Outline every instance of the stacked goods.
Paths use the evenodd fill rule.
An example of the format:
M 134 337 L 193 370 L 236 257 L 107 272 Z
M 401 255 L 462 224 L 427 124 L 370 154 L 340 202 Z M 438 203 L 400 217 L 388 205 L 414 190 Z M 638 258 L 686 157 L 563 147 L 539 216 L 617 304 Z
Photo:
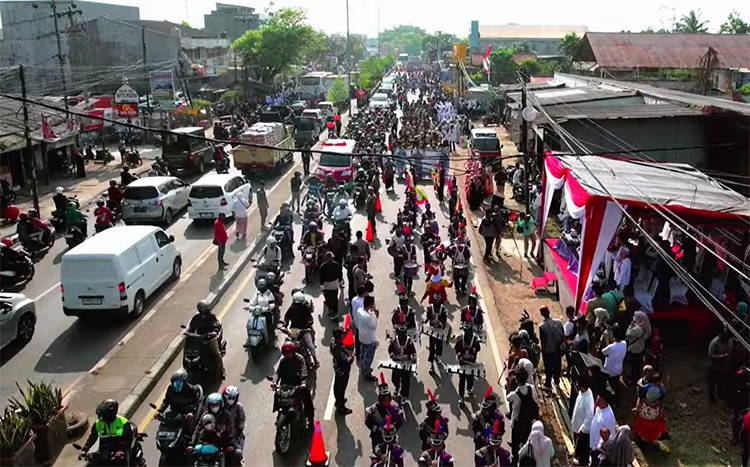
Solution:
M 286 137 L 286 131 L 284 126 L 282 123 L 274 122 L 270 122 L 266 123 L 256 123 L 243 133 L 242 138 L 243 142 L 270 146 L 274 146 Z

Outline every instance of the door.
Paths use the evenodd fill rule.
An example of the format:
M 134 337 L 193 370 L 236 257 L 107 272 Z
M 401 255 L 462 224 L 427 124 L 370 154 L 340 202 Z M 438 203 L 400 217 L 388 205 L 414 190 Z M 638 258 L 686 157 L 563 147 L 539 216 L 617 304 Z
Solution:
M 15 328 L 16 324 L 14 318 L 13 305 L 9 302 L 0 302 L 0 349 L 12 341 L 15 337 Z
M 137 281 L 129 288 L 128 292 L 129 298 L 140 288 L 145 289 L 147 298 L 159 286 L 162 273 L 160 261 L 155 242 L 151 235 L 142 239 L 136 246 L 136 248 L 141 260 L 140 271 L 141 282 Z
M 158 249 L 157 254 L 157 263 L 159 271 L 159 279 L 156 287 L 158 287 L 171 277 L 174 259 L 172 243 L 167 235 L 164 231 L 159 230 L 154 233 L 154 240 Z
M 173 209 L 176 211 L 182 209 L 187 205 L 188 201 L 188 197 L 191 186 L 179 179 L 175 179 L 173 182 L 174 184 L 174 188 L 176 191 L 176 197 L 175 201 L 178 205 Z

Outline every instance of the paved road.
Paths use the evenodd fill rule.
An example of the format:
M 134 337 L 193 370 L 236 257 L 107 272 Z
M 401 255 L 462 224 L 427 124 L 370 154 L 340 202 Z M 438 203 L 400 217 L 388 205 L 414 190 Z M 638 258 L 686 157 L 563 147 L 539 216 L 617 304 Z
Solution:
M 224 362 L 227 370 L 227 384 L 235 384 L 240 388 L 242 401 L 248 414 L 245 430 L 247 441 L 245 448 L 247 465 L 301 466 L 309 450 L 308 437 L 295 444 L 295 449 L 285 459 L 274 453 L 274 415 L 271 411 L 273 394 L 264 376 L 271 374 L 280 354 L 278 348 L 271 349 L 257 362 L 252 361 L 241 345 L 245 340 L 245 326 L 248 316 L 241 299 L 254 295 L 254 271 L 248 269 L 248 274 L 238 281 L 216 308 L 216 312 L 222 317 L 229 348 Z M 318 285 L 314 283 L 305 289 L 314 298 L 317 351 L 322 365 L 318 371 L 314 399 L 317 419 L 321 420 L 326 448 L 331 451 L 332 465 L 348 466 L 369 464 L 367 457 L 371 449 L 368 431 L 364 425 L 364 408 L 376 401 L 376 385 L 362 380 L 357 367 L 353 367 L 347 392 L 348 404 L 355 412 L 345 418 L 333 414 L 332 382 L 333 372 L 327 346 L 331 338 L 331 321 L 322 315 L 323 299 Z M 451 433 L 446 448 L 457 459 L 457 465 L 472 465 L 473 445 L 469 419 L 472 412 L 476 410 L 487 387 L 487 381 L 478 381 L 474 390 L 476 398 L 465 406 L 458 406 L 457 377 L 442 373 L 434 378 L 428 372 L 426 338 L 418 348 L 419 366 L 418 377 L 412 381 L 410 398 L 413 408 L 407 410 L 407 422 L 399 434 L 402 445 L 407 451 L 406 465 L 415 465 L 421 448 L 416 428 L 425 415 L 426 389 L 433 390 L 442 404 L 444 414 L 450 418 Z M 392 275 L 392 262 L 386 251 L 385 240 L 388 226 L 381 222 L 369 267 L 375 284 L 377 306 L 381 311 L 378 338 L 381 343 L 375 361 L 388 358 L 386 332 L 392 333 L 389 314 L 397 304 L 397 292 Z M 158 422 L 152 421 L 153 414 L 147 402 L 159 403 L 168 384 L 170 373 L 181 365 L 181 357 L 176 360 L 133 418 L 134 422 L 151 436 L 144 443 L 148 463 L 156 463 L 159 457 L 154 442 Z M 487 380 L 493 383 L 498 380 L 499 366 L 497 349 L 488 343 L 480 353 L 480 360 L 486 362 L 488 373 Z M 283 289 L 286 295 L 284 310 L 288 307 L 291 288 L 303 283 L 304 269 L 297 260 L 289 266 Z M 399 195 L 383 196 L 383 221 L 393 222 L 402 198 L 403 184 L 396 187 Z M 449 295 L 449 321 L 458 330 L 457 308 L 465 299 L 458 300 L 452 291 Z M 424 290 L 424 274 L 420 271 L 420 278 L 415 281 L 414 287 L 417 299 L 412 299 L 411 304 L 420 315 L 423 309 L 417 302 Z M 353 230 L 365 229 L 366 221 L 361 212 L 353 219 Z M 447 347 L 444 352 L 445 363 L 455 363 L 455 352 Z M 424 187 L 434 207 L 438 206 L 430 187 Z M 447 225 L 444 213 L 438 208 L 441 225 Z M 298 221 L 295 233 L 298 239 L 301 227 Z M 391 380 L 390 370 L 384 370 L 387 380 Z M 325 232 L 331 233 L 328 225 Z
M 26 380 L 53 382 L 64 390 L 83 373 L 91 369 L 136 322 L 132 321 L 115 323 L 85 322 L 73 317 L 67 317 L 62 312 L 59 290 L 61 256 L 68 250 L 63 238 L 58 237 L 54 247 L 36 265 L 35 277 L 22 292 L 36 301 L 38 321 L 34 338 L 23 348 L 13 345 L 3 350 L 0 359 L 2 374 L 0 381 L 0 407 L 5 406 L 9 397 L 17 394 L 16 381 L 20 383 Z M 210 249 L 213 236 L 212 225 L 193 224 L 184 210 L 166 230 L 175 237 L 177 246 L 182 254 L 185 272 L 205 257 L 204 252 Z M 148 302 L 155 303 L 165 291 L 167 287 Z M 268 190 L 279 178 L 268 179 Z M 188 183 L 197 180 L 196 176 L 184 178 Z M 93 218 L 88 224 L 93 234 Z M 92 214 L 94 208 L 87 208 Z

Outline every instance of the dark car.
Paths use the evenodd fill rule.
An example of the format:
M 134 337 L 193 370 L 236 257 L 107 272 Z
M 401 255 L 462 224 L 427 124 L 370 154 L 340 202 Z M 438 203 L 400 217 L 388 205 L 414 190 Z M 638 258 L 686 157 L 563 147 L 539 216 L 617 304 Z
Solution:
M 284 105 L 272 105 L 267 107 L 266 112 L 278 112 L 282 119 L 283 123 L 288 124 L 292 124 L 293 122 L 294 113 L 291 107 Z
M 303 101 L 295 101 L 291 106 L 292 109 L 295 116 L 299 117 L 302 113 L 307 108 L 307 104 Z

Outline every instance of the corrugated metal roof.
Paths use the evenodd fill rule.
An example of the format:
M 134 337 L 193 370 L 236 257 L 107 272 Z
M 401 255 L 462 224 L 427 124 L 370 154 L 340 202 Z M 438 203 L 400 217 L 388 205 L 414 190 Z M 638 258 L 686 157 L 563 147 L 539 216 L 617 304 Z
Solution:
M 584 26 L 567 25 L 484 25 L 479 23 L 479 34 L 481 39 L 561 39 L 567 34 L 572 32 L 582 36 L 589 30 Z
M 595 106 L 582 103 L 573 105 L 559 106 L 545 106 L 545 110 L 549 116 L 559 122 L 567 120 L 589 119 L 594 120 L 619 119 L 640 119 L 702 116 L 702 113 L 689 107 L 672 104 L 615 105 L 609 106 Z M 547 118 L 540 114 L 534 122 L 538 124 L 547 123 Z
M 22 104 L 20 102 L 0 97 L 0 153 L 20 148 L 25 146 L 24 128 Z M 30 103 L 29 108 L 29 122 L 32 140 L 37 142 L 42 140 L 41 127 L 42 116 L 46 116 L 48 122 L 54 131 L 60 134 L 65 131 L 65 113 L 54 111 Z M 58 99 L 42 98 L 34 98 L 41 102 L 62 107 L 62 103 Z
M 583 38 L 578 58 L 582 61 L 596 61 L 601 68 L 667 68 L 684 69 L 699 68 L 701 61 L 710 47 L 716 50 L 720 68 L 743 68 L 750 67 L 750 35 L 708 34 L 648 34 L 587 32 Z
M 540 105 L 568 104 L 576 102 L 582 102 L 609 99 L 615 99 L 633 97 L 638 93 L 631 91 L 616 91 L 604 89 L 595 86 L 587 87 L 552 89 L 532 92 Z M 508 98 L 517 102 L 521 102 L 521 92 L 508 93 Z

